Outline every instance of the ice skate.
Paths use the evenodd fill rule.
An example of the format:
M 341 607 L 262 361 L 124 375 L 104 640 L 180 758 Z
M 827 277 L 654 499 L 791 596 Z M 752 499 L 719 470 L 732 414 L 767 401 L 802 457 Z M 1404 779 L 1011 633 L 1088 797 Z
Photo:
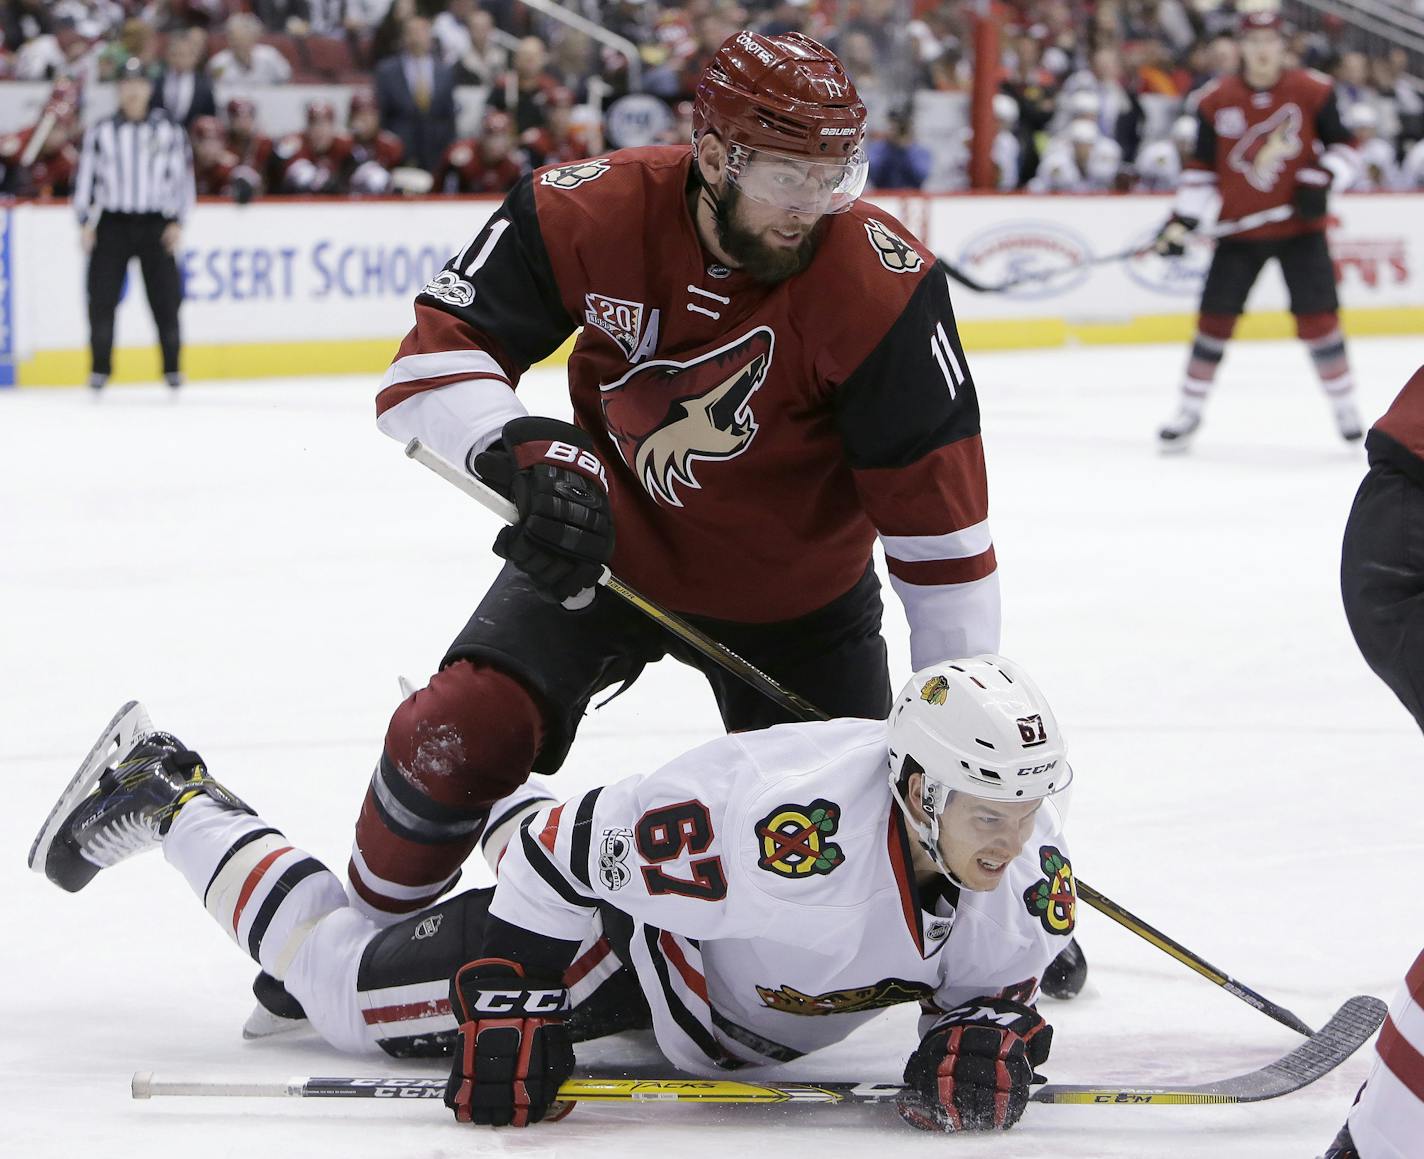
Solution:
M 98 871 L 160 844 L 181 807 L 201 794 L 228 808 L 252 811 L 208 775 L 200 757 L 170 734 L 152 731 L 146 712 L 132 701 L 117 713 L 51 812 L 30 850 L 29 866 L 70 893 L 84 888 Z
M 1088 968 L 1085 956 L 1075 938 L 1071 938 L 1067 944 L 1049 964 L 1041 981 L 1042 992 L 1049 997 L 1061 1000 L 1071 999 L 1081 991 L 1086 981 Z
M 257 1003 L 242 1029 L 243 1039 L 254 1040 L 310 1028 L 310 1023 L 302 1006 L 286 989 L 282 982 L 264 971 L 257 976 L 252 987 Z
M 1355 1147 L 1347 1124 L 1341 1128 L 1336 1137 L 1320 1159 L 1360 1159 L 1359 1152 Z
M 1364 433 L 1358 409 L 1350 398 L 1334 402 L 1333 411 L 1336 427 L 1341 437 L 1348 442 L 1360 441 Z
M 1185 451 L 1189 448 L 1201 423 L 1201 411 L 1184 406 L 1158 431 L 1159 447 L 1165 453 L 1177 453 Z

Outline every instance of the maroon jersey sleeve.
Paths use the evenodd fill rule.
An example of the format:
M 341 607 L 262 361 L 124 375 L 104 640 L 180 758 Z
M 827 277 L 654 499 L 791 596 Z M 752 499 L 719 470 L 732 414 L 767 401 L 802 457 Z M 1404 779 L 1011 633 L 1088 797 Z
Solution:
M 530 178 L 523 178 L 485 225 L 450 261 L 415 299 L 415 325 L 403 340 L 377 399 L 377 415 L 416 394 L 462 381 L 493 379 L 513 386 L 527 368 L 552 354 L 575 329 L 575 323 L 562 306 L 543 236 Z
M 836 418 L 863 507 L 880 537 L 892 583 L 905 606 L 911 629 L 912 662 L 917 668 L 937 660 L 998 650 L 999 604 L 995 554 L 988 523 L 988 491 L 977 394 L 955 323 L 947 277 L 933 268 L 919 282 L 902 311 L 870 353 L 842 383 L 836 394 Z
M 1372 460 L 1384 459 L 1424 484 L 1424 367 L 1420 367 L 1410 379 L 1386 412 L 1376 423 L 1367 437 L 1366 447 Z

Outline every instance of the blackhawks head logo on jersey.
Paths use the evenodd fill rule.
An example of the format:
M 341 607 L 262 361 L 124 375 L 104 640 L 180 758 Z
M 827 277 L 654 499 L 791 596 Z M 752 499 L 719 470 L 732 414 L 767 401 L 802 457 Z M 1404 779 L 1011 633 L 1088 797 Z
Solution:
M 1263 121 L 1250 127 L 1231 150 L 1227 160 L 1231 169 L 1241 174 L 1250 186 L 1260 192 L 1268 192 L 1276 187 L 1291 160 L 1299 156 L 1302 150 L 1302 111 L 1296 104 L 1288 102 Z
M 662 360 L 641 364 L 613 383 L 600 386 L 602 407 L 607 428 L 621 457 L 654 501 L 682 507 L 677 485 L 697 490 L 702 486 L 693 473 L 694 460 L 715 461 L 731 459 L 743 453 L 751 443 L 758 429 L 751 407 L 752 396 L 765 381 L 773 361 L 774 335 L 768 327 L 759 327 L 716 350 L 685 362 Z

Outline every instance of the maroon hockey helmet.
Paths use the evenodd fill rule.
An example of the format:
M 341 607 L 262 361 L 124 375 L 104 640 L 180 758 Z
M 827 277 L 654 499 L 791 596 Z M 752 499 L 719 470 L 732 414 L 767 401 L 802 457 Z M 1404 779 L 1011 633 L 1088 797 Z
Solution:
M 757 149 L 822 159 L 847 158 L 859 149 L 865 133 L 866 108 L 835 54 L 811 38 L 796 32 L 767 37 L 745 29 L 725 41 L 698 81 L 693 118 L 694 140 L 711 131 L 730 146 L 734 142 Z
M 1239 35 L 1261 30 L 1274 31 L 1284 36 L 1288 28 L 1279 9 L 1257 9 L 1241 13 L 1239 17 L 1237 30 Z

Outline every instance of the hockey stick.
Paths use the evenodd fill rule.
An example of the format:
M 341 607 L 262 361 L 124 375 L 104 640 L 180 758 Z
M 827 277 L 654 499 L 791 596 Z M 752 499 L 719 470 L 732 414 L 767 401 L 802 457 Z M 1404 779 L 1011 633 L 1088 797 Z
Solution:
M 941 258 L 936 263 L 943 273 L 975 292 L 988 293 L 999 293 L 1024 285 L 1044 281 L 1082 269 L 1128 260 L 1152 251 L 1156 243 L 1155 238 L 1151 242 L 1112 254 L 1095 257 L 1060 268 L 1030 271 L 993 286 L 980 283 Z M 1284 205 L 1263 210 L 1200 232 L 1201 236 L 1215 241 L 1257 228 L 1289 219 L 1294 213 L 1292 206 Z
M 1202 1084 L 1149 1087 L 1119 1087 L 1107 1085 L 1046 1084 L 1029 1096 L 1037 1103 L 1112 1105 L 1212 1105 L 1255 1102 L 1283 1096 L 1310 1085 L 1342 1064 L 1377 1031 L 1387 1012 L 1387 1005 L 1373 996 L 1350 998 L 1312 1039 L 1260 1069 Z M 588 1102 L 856 1105 L 891 1102 L 911 1089 L 894 1084 L 836 1082 L 777 1084 L 758 1084 L 732 1080 L 584 1078 L 567 1081 L 558 1090 L 561 1100 Z M 377 1099 L 391 1102 L 415 1099 L 444 1099 L 447 1078 L 375 1077 L 316 1077 L 269 1081 L 162 1080 L 145 1071 L 133 1075 L 131 1090 L 133 1099 L 172 1096 Z
M 706 635 L 697 628 L 624 585 L 606 568 L 598 581 L 703 654 L 765 695 L 801 720 L 828 720 L 827 714 Z M 1267 1016 L 1310 1038 L 1313 1032 L 1309 1025 L 1290 1012 L 1225 974 L 1077 878 L 1078 894 L 1090 905 Z M 406 444 L 405 453 L 476 500 L 508 523 L 518 518 L 514 505 L 469 473 L 415 439 Z
M 768 697 L 788 711 L 804 719 L 826 719 L 825 714 L 794 693 L 784 688 L 749 662 L 705 634 L 678 616 L 645 597 L 621 581 L 606 566 L 597 582 L 665 628 L 679 639 Z M 509 524 L 519 518 L 515 505 L 467 471 L 456 466 L 417 439 L 412 439 L 405 447 L 405 454 L 451 483 Z

